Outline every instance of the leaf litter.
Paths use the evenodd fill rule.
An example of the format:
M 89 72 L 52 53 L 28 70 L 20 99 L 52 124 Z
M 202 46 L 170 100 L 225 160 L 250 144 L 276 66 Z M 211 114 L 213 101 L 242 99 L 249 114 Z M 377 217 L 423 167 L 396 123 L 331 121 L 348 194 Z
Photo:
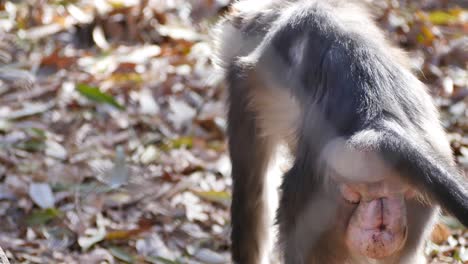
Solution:
M 12 263 L 229 263 L 229 209 L 231 192 L 230 167 L 226 149 L 224 106 L 225 91 L 213 66 L 209 28 L 226 9 L 229 0 L 201 1 L 167 0 L 71 1 L 23 1 L 0 1 L 0 172 L 0 245 Z M 414 70 L 429 87 L 442 111 L 443 123 L 448 132 L 458 162 L 464 170 L 468 170 L 468 121 L 466 107 L 468 91 L 467 10 L 462 1 L 446 1 L 436 0 L 416 2 L 375 0 L 372 4 L 380 24 L 389 33 L 388 37 L 408 50 Z M 433 263 L 468 263 L 468 233 L 453 218 L 445 217 L 435 230 L 425 252 Z

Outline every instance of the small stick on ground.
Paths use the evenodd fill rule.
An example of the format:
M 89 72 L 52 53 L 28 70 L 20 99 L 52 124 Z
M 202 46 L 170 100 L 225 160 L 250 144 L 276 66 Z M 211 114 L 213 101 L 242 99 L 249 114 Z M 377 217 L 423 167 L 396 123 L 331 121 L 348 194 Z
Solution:
M 10 264 L 10 263 L 5 253 L 1 247 L 0 248 L 0 264 Z

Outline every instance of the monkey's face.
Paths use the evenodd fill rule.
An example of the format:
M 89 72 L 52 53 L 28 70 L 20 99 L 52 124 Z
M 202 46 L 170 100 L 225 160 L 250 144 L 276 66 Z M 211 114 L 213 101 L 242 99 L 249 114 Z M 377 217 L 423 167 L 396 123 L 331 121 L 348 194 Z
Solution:
M 372 183 L 341 184 L 340 188 L 340 192 L 345 202 L 354 204 L 355 208 L 352 212 L 346 227 L 345 242 L 351 251 L 375 259 L 381 259 L 392 255 L 400 250 L 405 243 L 407 234 L 407 226 L 406 207 L 405 200 L 412 197 L 413 193 L 408 186 L 395 180 L 383 180 L 378 182 Z

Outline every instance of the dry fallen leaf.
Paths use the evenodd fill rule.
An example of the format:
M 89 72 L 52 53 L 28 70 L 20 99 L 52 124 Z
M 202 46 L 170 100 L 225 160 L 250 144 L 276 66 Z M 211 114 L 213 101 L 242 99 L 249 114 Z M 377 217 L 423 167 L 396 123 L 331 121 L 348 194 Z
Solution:
M 40 207 L 44 209 L 49 208 L 53 208 L 55 203 L 55 199 L 51 188 L 49 184 L 45 183 L 31 183 L 29 189 L 29 194 L 34 203 Z

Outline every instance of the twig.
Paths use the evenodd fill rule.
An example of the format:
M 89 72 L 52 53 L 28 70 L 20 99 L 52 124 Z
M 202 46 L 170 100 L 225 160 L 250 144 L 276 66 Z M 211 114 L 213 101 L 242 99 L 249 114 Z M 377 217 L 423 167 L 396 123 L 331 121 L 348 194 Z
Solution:
M 0 264 L 10 264 L 10 263 L 5 253 L 1 247 L 0 248 Z

